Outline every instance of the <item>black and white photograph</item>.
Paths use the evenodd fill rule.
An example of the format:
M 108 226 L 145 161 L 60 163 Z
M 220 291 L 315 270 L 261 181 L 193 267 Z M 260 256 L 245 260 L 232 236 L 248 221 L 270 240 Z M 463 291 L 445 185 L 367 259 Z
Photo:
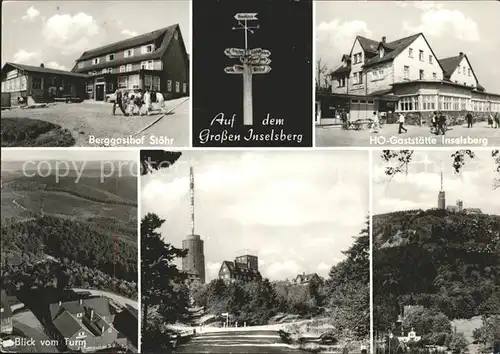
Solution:
M 500 69 L 497 64 L 500 48 L 490 44 L 498 42 L 498 15 L 500 11 L 500 1 L 364 1 L 318 1 L 315 10 L 316 27 L 315 70 L 316 81 L 315 118 L 315 145 L 320 147 L 333 146 L 450 146 L 464 146 L 477 147 L 500 145 Z
M 159 1 L 15 1 L 2 3 L 2 102 L 2 124 L 1 147 L 114 147 L 167 146 L 190 147 L 190 88 L 189 57 L 191 43 L 190 6 L 189 1 Z
M 223 151 L 141 151 L 142 174 L 140 178 L 141 242 L 141 257 L 142 353 L 297 353 L 318 352 L 367 354 L 370 348 L 369 225 L 369 158 L 367 151 L 244 151 L 227 149 Z
M 193 0 L 193 64 L 193 110 L 192 115 L 193 147 L 311 147 L 313 143 L 312 135 L 313 125 L 313 53 L 312 49 L 313 27 L 312 0 L 280 0 L 276 1 L 258 0 Z
M 500 152 L 496 150 L 388 150 L 373 152 L 373 323 L 374 353 L 458 353 L 483 354 L 500 352 L 500 203 Z
M 29 159 L 24 149 L 2 149 L 1 172 L 1 252 L 0 279 L 1 301 L 1 352 L 14 353 L 56 353 L 60 352 L 99 353 L 138 353 L 138 284 L 137 152 L 104 149 L 100 151 L 50 150 L 39 149 L 30 151 Z

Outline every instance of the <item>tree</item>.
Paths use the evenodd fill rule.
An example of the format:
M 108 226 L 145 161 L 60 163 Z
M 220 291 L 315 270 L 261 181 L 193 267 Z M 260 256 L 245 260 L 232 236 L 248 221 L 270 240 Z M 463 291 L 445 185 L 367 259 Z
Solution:
M 479 329 L 475 329 L 473 333 L 473 337 L 475 341 L 482 345 L 482 353 L 497 353 L 500 349 L 500 315 L 494 315 L 489 317 L 485 316 L 482 318 L 483 324 Z
M 327 65 L 323 63 L 321 57 L 317 62 L 316 68 L 317 68 L 316 86 L 316 90 L 318 90 L 322 88 L 328 86 L 327 81 L 327 75 L 328 69 Z
M 185 257 L 188 251 L 175 248 L 171 245 L 164 242 L 161 238 L 161 234 L 155 231 L 161 227 L 165 220 L 159 218 L 156 214 L 148 213 L 141 222 L 141 271 L 143 275 L 142 280 L 143 328 L 147 331 L 163 331 L 159 326 L 148 325 L 148 319 L 150 315 L 150 310 L 156 310 L 163 318 L 165 323 L 173 323 L 187 312 L 186 292 L 182 285 L 186 279 L 186 275 L 180 272 L 176 265 L 172 263 L 175 258 Z M 166 346 L 166 342 L 168 342 L 168 336 L 165 334 L 162 340 L 158 345 L 162 348 Z M 145 335 L 153 337 L 159 337 L 151 333 Z
M 396 160 L 398 164 L 394 167 L 386 167 L 385 174 L 391 178 L 398 174 L 407 172 L 409 165 L 413 159 L 415 150 L 383 150 L 382 159 L 387 162 L 395 161 Z M 459 173 L 466 164 L 467 160 L 476 158 L 475 153 L 471 150 L 457 150 L 450 156 L 452 159 L 452 165 L 456 173 Z M 500 188 L 500 156 L 500 150 L 492 150 L 491 155 L 493 159 L 495 167 L 495 171 L 499 174 L 499 176 L 494 179 L 493 184 L 493 189 Z
M 170 167 L 172 165 L 181 157 L 182 153 L 177 151 L 151 150 L 140 150 L 140 167 L 141 169 L 140 174 L 145 175 L 161 169 Z

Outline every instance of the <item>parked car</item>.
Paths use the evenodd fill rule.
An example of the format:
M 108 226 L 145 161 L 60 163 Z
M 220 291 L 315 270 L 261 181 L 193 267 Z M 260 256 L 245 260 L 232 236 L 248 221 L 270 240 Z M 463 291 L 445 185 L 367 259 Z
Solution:
M 116 94 L 114 93 L 109 93 L 111 94 L 106 94 L 105 100 L 107 101 L 105 102 L 115 102 L 116 98 Z

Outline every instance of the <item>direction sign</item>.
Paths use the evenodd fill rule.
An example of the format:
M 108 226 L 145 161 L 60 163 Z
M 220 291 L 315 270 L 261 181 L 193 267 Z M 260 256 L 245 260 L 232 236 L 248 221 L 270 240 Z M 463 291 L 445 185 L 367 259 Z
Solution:
M 244 68 L 242 65 L 233 65 L 233 69 L 236 71 L 240 71 L 243 72 Z
M 271 59 L 267 58 L 259 58 L 258 63 L 256 64 L 261 65 L 269 65 L 271 63 Z
M 225 312 L 227 313 L 223 313 L 220 315 L 225 316 L 229 316 L 229 313 Z
M 256 16 L 257 16 L 257 13 L 237 13 L 234 17 L 235 19 L 239 21 L 244 20 L 258 20 Z
M 241 56 L 245 55 L 245 49 L 233 48 L 227 48 L 223 51 L 225 55 L 233 58 L 237 58 Z
M 254 49 L 249 49 L 247 52 L 247 54 L 253 56 L 258 55 L 262 55 L 260 54 L 264 51 L 263 50 L 262 48 L 252 48 Z
M 262 52 L 260 54 L 261 57 L 269 57 L 271 54 L 272 53 L 268 50 L 262 50 Z
M 266 74 L 270 72 L 271 71 L 271 67 L 266 65 L 262 65 L 264 66 L 252 66 L 252 74 Z
M 236 71 L 234 67 L 232 66 L 230 67 L 225 67 L 225 70 L 224 68 L 225 73 L 230 74 L 241 74 L 244 72 L 242 71 Z

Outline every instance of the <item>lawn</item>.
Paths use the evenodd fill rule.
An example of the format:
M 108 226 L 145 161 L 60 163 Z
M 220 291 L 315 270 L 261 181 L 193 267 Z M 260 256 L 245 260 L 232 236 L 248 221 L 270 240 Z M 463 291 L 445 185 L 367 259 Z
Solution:
M 36 119 L 24 118 L 25 119 L 13 118 L 2 118 L 1 129 L 1 147 L 67 147 L 75 145 L 75 140 L 67 129 L 64 129 L 59 125 Z

